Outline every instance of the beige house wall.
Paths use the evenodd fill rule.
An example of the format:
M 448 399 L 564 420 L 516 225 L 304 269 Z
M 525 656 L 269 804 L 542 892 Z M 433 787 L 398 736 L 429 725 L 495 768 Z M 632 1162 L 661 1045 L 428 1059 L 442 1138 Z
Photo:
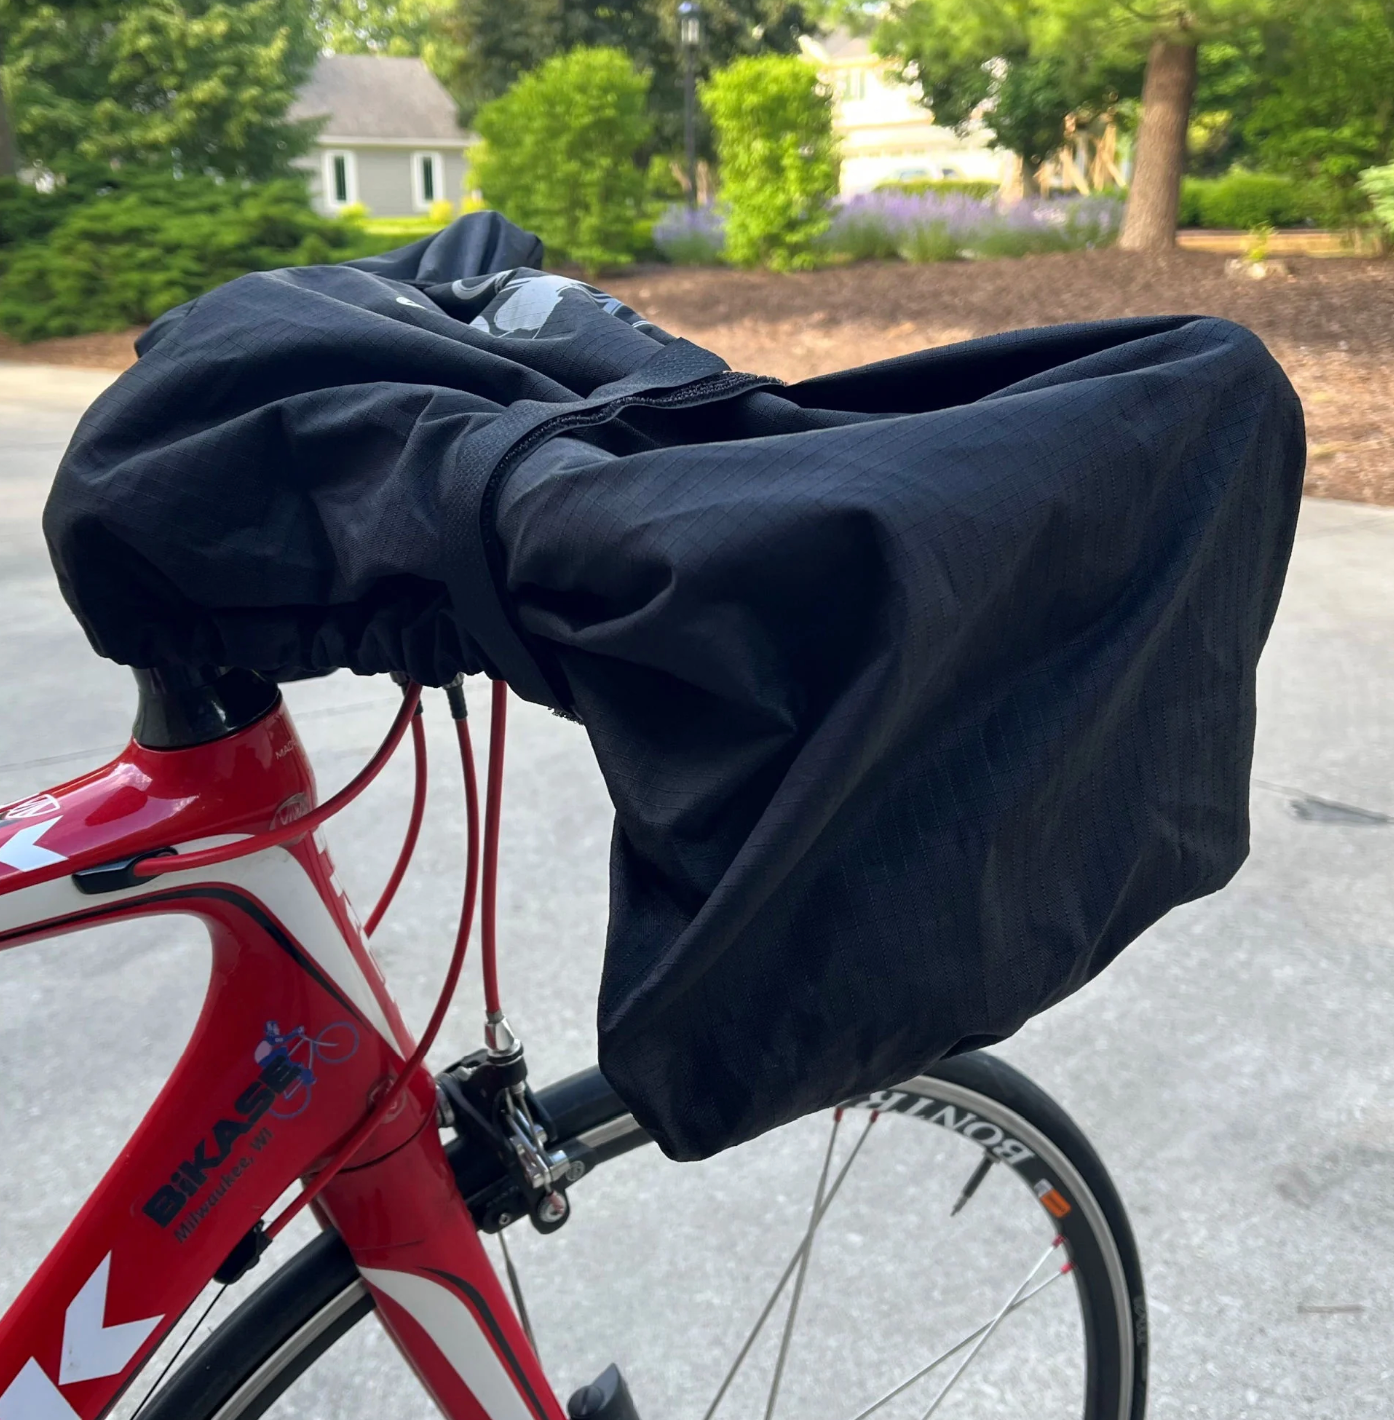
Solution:
M 803 53 L 816 64 L 834 96 L 834 126 L 840 140 L 842 154 L 841 189 L 844 196 L 867 192 L 884 182 L 917 178 L 956 178 L 1002 182 L 1009 174 L 1010 156 L 992 146 L 992 134 L 985 128 L 966 137 L 934 123 L 932 114 L 918 101 L 918 90 L 900 81 L 884 60 L 872 53 L 866 41 L 838 32 L 824 41 L 801 39 Z

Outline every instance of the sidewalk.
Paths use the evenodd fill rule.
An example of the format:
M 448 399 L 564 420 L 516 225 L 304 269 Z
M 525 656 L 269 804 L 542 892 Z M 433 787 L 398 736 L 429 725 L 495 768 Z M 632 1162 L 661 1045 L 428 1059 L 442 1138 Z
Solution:
M 117 378 L 120 371 L 0 360 L 0 401 L 13 404 L 83 410 Z

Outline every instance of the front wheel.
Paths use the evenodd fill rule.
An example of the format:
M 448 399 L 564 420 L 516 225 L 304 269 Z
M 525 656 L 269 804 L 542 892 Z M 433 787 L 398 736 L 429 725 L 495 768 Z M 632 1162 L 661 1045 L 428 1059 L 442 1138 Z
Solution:
M 630 1381 L 641 1415 L 655 1419 L 820 1415 L 832 1420 L 1029 1417 L 1033 1420 L 1143 1420 L 1146 1399 L 1147 1325 L 1140 1263 L 1121 1201 L 1098 1156 L 1066 1113 L 1032 1082 L 995 1056 L 975 1053 L 949 1060 L 891 1090 L 868 1094 L 699 1166 L 673 1166 L 642 1146 L 650 1141 L 595 1069 L 538 1093 L 567 1152 L 587 1160 L 587 1174 L 572 1189 L 578 1219 L 603 1187 L 588 1178 L 602 1164 L 615 1185 L 593 1212 L 618 1226 L 612 1267 L 578 1272 L 574 1257 L 540 1285 L 543 1298 L 585 1285 L 565 1302 L 568 1327 L 585 1317 L 627 1316 L 625 1297 L 607 1302 L 605 1286 L 649 1278 L 665 1292 L 637 1316 L 690 1315 L 662 1331 L 664 1354 Z M 252 1420 L 259 1416 L 423 1416 L 431 1404 L 404 1373 L 401 1396 L 386 1397 L 377 1371 L 354 1372 L 356 1348 L 337 1345 L 374 1307 L 337 1235 L 325 1234 L 306 1247 L 250 1296 L 152 1397 L 140 1420 Z M 742 1204 L 755 1223 L 714 1259 L 709 1222 L 696 1230 L 707 1247 L 685 1262 L 665 1258 L 682 1234 L 683 1189 L 714 1218 Z M 361 1393 L 352 1408 L 336 1408 L 316 1386 L 323 1368 L 339 1368 L 333 1394 Z M 544 1271 L 550 1238 L 537 1238 L 535 1272 Z M 644 1205 L 657 1199 L 665 1216 L 646 1220 Z M 590 1376 L 571 1375 L 559 1393 Z

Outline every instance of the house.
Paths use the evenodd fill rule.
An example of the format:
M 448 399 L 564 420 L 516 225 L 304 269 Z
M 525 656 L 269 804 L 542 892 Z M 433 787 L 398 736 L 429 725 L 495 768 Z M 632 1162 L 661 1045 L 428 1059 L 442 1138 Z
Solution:
M 460 126 L 454 101 L 419 57 L 322 54 L 291 109 L 291 118 L 324 120 L 313 149 L 299 164 L 309 172 L 313 205 L 321 213 L 332 214 L 346 206 L 361 203 L 375 216 L 406 216 L 425 212 L 438 200 L 460 201 L 466 169 L 464 149 L 474 138 Z
M 965 136 L 935 124 L 931 113 L 920 103 L 917 88 L 900 80 L 885 60 L 873 52 L 867 39 L 840 29 L 820 38 L 802 37 L 799 44 L 807 57 L 817 64 L 834 97 L 834 124 L 842 149 L 841 187 L 844 195 L 863 193 L 886 181 L 955 178 L 1010 183 L 1014 165 L 1011 155 L 993 146 L 993 133 L 984 126 Z

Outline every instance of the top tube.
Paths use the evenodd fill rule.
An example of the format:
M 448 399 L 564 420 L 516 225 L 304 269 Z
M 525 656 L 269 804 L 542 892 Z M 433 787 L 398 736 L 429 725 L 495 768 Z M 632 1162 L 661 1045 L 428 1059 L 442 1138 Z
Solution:
M 312 770 L 276 686 L 249 672 L 214 670 L 207 672 L 137 671 L 139 702 L 133 739 L 111 763 L 0 809 L 0 948 L 23 938 L 23 928 L 48 916 L 54 903 L 31 898 L 28 889 L 68 878 L 64 887 L 91 899 L 137 887 L 132 868 L 142 858 L 186 852 L 292 823 L 312 810 L 317 800 Z

